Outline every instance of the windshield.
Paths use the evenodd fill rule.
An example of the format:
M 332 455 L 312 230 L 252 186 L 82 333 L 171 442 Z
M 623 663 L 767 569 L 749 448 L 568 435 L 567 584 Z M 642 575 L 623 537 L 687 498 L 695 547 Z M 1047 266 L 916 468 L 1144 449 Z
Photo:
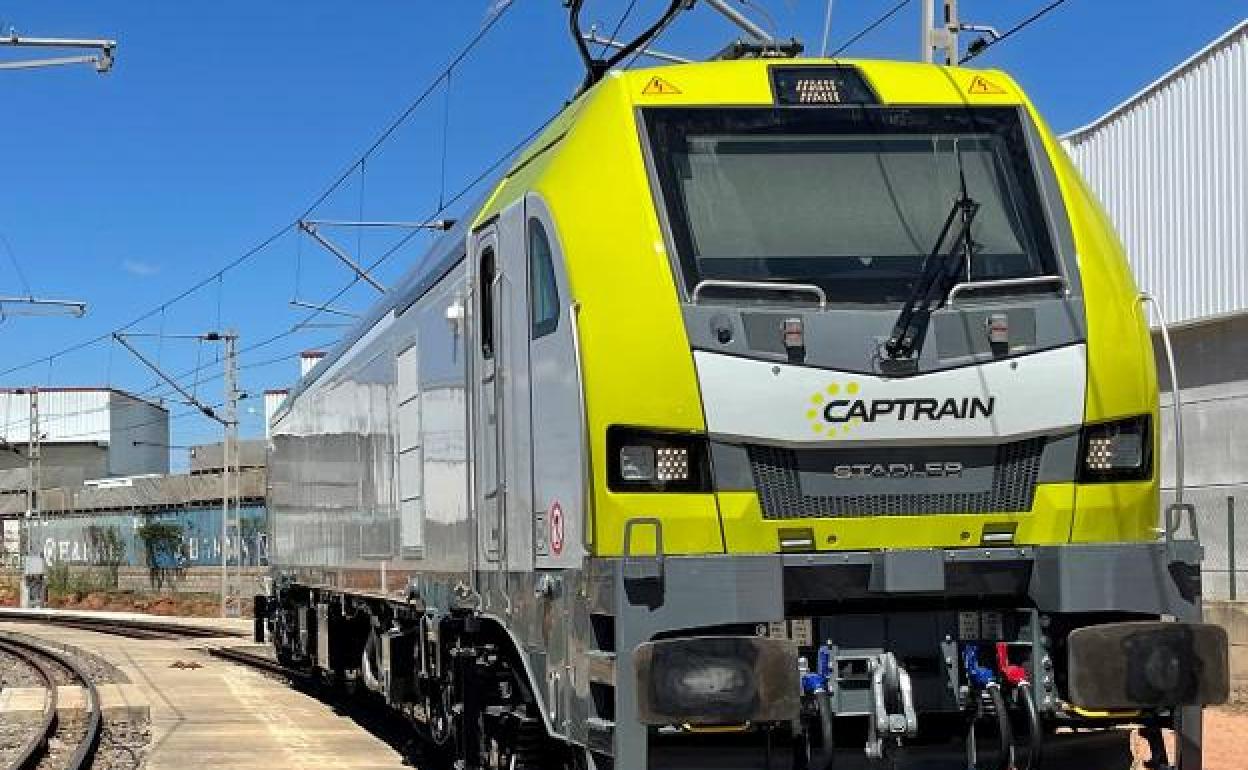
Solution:
M 957 280 L 991 280 L 1055 274 L 1055 260 L 1016 108 L 888 108 L 836 107 L 821 109 L 655 109 L 645 112 L 657 173 L 684 280 L 690 293 L 702 281 L 785 282 L 817 285 L 832 303 L 903 303 L 909 295 L 952 207 L 963 192 L 979 206 L 971 231 L 972 251 Z

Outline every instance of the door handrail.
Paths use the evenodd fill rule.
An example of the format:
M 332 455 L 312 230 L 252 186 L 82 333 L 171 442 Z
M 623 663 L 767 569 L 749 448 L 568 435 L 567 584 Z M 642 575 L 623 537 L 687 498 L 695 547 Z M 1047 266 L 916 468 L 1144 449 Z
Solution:
M 580 302 L 572 301 L 569 305 L 570 327 L 577 383 L 578 410 L 581 427 L 580 436 L 581 452 L 582 496 L 583 519 L 582 526 L 582 544 L 588 552 L 593 541 L 594 515 L 593 495 L 592 450 L 588 420 L 587 402 L 585 389 L 581 343 L 579 330 Z
M 827 303 L 826 292 L 816 284 L 780 282 L 709 279 L 701 281 L 695 285 L 690 297 L 692 303 L 697 304 L 701 292 L 708 288 L 732 288 L 783 292 L 783 291 L 807 293 L 815 296 L 821 309 L 826 307 Z
M 1060 286 L 1063 293 L 1069 294 L 1069 283 L 1065 277 L 1060 275 L 1044 275 L 992 280 L 962 282 L 955 285 L 949 292 L 946 303 L 951 306 L 957 298 L 959 294 L 984 290 L 989 290 L 1024 287 L 1035 285 L 1055 284 Z
M 1184 442 L 1181 391 L 1168 323 L 1159 302 L 1150 293 L 1142 292 L 1138 298 L 1140 302 L 1150 304 L 1155 312 L 1166 358 L 1171 387 L 1171 392 L 1175 449 L 1175 503 L 1181 506 L 1184 502 Z

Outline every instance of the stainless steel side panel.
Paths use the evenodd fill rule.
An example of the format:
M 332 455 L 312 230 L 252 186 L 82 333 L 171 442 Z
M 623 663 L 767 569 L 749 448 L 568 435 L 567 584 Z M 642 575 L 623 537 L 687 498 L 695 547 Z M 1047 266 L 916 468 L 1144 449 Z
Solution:
M 270 511 L 273 533 L 272 563 L 279 568 L 298 568 L 304 580 L 367 590 L 401 590 L 413 569 L 430 569 L 467 575 L 472 566 L 473 542 L 468 516 L 464 341 L 463 326 L 452 318 L 463 309 L 466 273 L 462 261 L 414 304 L 385 315 L 313 383 L 296 394 L 273 427 L 270 454 Z M 397 365 L 400 354 L 415 348 L 415 356 L 404 355 L 404 363 L 416 367 L 417 402 L 404 411 L 404 448 L 419 451 L 398 453 L 400 425 Z M 400 506 L 400 488 L 407 504 L 405 517 Z M 402 532 L 402 526 L 422 528 L 421 532 Z

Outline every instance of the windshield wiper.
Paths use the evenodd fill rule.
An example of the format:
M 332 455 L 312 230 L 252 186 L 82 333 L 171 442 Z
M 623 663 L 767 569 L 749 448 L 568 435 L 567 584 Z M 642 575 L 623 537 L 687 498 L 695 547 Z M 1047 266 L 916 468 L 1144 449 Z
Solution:
M 903 307 L 884 348 L 889 357 L 894 360 L 912 357 L 921 347 L 932 312 L 943 303 L 947 292 L 952 286 L 961 268 L 958 252 L 962 251 L 969 265 L 973 252 L 973 242 L 971 238 L 971 226 L 980 205 L 968 196 L 964 187 L 951 208 L 933 248 L 923 263 L 921 276 Z M 958 234 L 949 250 L 940 251 L 956 221 L 961 224 Z

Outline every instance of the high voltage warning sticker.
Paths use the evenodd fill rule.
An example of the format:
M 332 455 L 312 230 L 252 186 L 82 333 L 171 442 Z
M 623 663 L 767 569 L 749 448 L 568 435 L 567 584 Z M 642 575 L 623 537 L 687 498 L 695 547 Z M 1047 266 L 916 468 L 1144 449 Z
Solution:
M 681 90 L 669 82 L 659 77 L 655 76 L 650 79 L 642 92 L 643 95 L 669 95 L 682 94 Z
M 1003 94 L 1007 93 L 1004 89 L 981 76 L 975 76 L 968 87 L 968 94 L 975 94 L 984 95 L 995 94 Z

